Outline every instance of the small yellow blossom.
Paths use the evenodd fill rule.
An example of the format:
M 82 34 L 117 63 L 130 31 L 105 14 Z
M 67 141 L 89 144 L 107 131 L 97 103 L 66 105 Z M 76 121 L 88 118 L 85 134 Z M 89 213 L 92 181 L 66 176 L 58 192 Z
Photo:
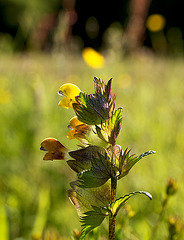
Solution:
M 89 47 L 86 48 L 85 47 L 82 53 L 83 58 L 86 64 L 93 68 L 102 68 L 104 66 L 105 62 L 104 58 L 100 53 Z
M 67 84 L 63 84 L 60 88 L 58 94 L 62 96 L 64 96 L 64 98 L 60 101 L 58 105 L 68 109 L 68 108 L 72 108 L 73 107 L 72 104 L 76 102 L 75 99 L 76 95 L 77 97 L 81 91 L 76 85 L 69 83 L 65 83 Z
M 86 143 L 87 143 L 86 137 L 87 138 L 91 129 L 89 125 L 86 124 L 79 121 L 77 117 L 74 117 L 70 120 L 68 128 L 72 128 L 71 129 L 68 134 L 67 137 L 70 139 L 76 139 L 85 144 Z

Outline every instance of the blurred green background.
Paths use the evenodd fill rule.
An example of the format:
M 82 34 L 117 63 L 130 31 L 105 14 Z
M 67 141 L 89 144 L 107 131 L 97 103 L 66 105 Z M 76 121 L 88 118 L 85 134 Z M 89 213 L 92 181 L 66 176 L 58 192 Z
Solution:
M 122 129 L 117 142 L 124 148 L 128 147 L 132 149 L 132 153 L 140 154 L 148 150 L 155 150 L 156 154 L 145 158 L 134 167 L 129 174 L 118 183 L 118 197 L 129 192 L 140 190 L 148 191 L 154 196 L 152 201 L 140 196 L 134 198 L 129 203 L 132 210 L 122 210 L 117 219 L 117 239 L 150 239 L 152 230 L 159 216 L 166 193 L 166 185 L 169 177 L 175 179 L 178 184 L 178 191 L 170 200 L 154 239 L 169 239 L 169 225 L 168 220 L 169 216 L 177 217 L 183 221 L 184 215 L 184 208 L 183 204 L 184 194 L 183 158 L 184 150 L 184 103 L 184 88 L 183 33 L 182 26 L 171 22 L 160 10 L 156 11 L 157 1 L 145 1 L 145 7 L 142 11 L 147 13 L 143 23 L 145 40 L 132 40 L 129 46 L 131 35 L 129 31 L 132 16 L 136 11 L 128 11 L 130 4 L 136 5 L 136 1 L 128 2 L 121 9 L 120 14 L 122 22 L 115 19 L 100 35 L 98 18 L 88 13 L 88 27 L 81 25 L 88 38 L 78 31 L 74 26 L 80 18 L 78 2 L 70 1 L 46 1 L 0 1 L 1 18 L 5 16 L 6 27 L 2 27 L 1 20 L 0 47 L 0 156 L 1 163 L 0 172 L 0 235 L 2 240 L 14 240 L 41 239 L 45 240 L 66 239 L 73 239 L 73 229 L 81 230 L 79 220 L 74 207 L 70 202 L 65 191 L 70 188 L 69 183 L 73 181 L 76 177 L 64 161 L 46 162 L 42 161 L 44 153 L 39 150 L 41 141 L 47 137 L 55 137 L 70 149 L 76 149 L 77 141 L 66 139 L 68 122 L 75 115 L 72 109 L 67 110 L 58 106 L 61 97 L 57 93 L 59 88 L 63 83 L 71 82 L 79 86 L 81 90 L 89 93 L 94 91 L 93 77 L 97 76 L 107 81 L 113 77 L 113 91 L 117 96 L 116 107 L 122 106 L 124 110 Z M 107 239 L 107 221 L 101 226 L 85 239 Z M 90 51 L 85 58 L 83 52 L 86 46 L 101 51 L 103 63 L 96 64 L 97 60 L 91 60 Z M 49 35 L 44 39 L 41 30 L 38 26 L 50 26 L 53 20 L 49 13 L 59 12 L 56 23 L 49 31 Z M 73 25 L 68 23 L 67 16 L 73 16 Z M 14 33 L 6 26 L 14 25 Z M 180 235 L 174 239 L 183 239 Z M 165 5 L 163 0 L 159 6 Z M 14 9 L 14 13 L 6 9 Z M 39 25 L 41 17 L 43 25 Z M 43 18 L 46 13 L 48 18 Z M 32 34 L 37 27 L 37 32 Z M 78 15 L 74 22 L 77 11 Z

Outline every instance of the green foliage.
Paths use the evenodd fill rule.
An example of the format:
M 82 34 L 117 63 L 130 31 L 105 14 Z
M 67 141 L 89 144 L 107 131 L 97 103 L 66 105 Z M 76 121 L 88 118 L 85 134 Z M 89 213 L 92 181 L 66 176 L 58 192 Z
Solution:
M 104 218 L 108 215 L 104 213 L 104 210 L 101 210 L 103 209 L 95 206 L 92 206 L 94 210 L 86 212 L 82 218 L 81 216 L 82 227 L 83 227 L 81 235 L 79 239 L 80 240 L 81 240 L 92 230 L 97 227 L 102 223 L 104 219 Z
M 120 155 L 119 162 L 119 169 L 120 175 L 118 177 L 119 179 L 127 175 L 132 167 L 141 159 L 144 157 L 149 155 L 155 153 L 155 151 L 150 150 L 140 155 L 141 156 L 130 155 L 130 151 L 132 150 L 128 150 L 128 147 L 124 152 L 124 153 Z
M 132 196 L 139 194 L 143 194 L 152 199 L 152 197 L 148 192 L 140 191 L 136 191 L 138 192 L 133 192 L 128 194 L 124 196 L 119 198 L 110 204 L 109 206 L 101 207 L 92 206 L 92 210 L 84 213 L 84 214 L 81 218 L 82 225 L 83 227 L 81 235 L 79 239 L 83 239 L 90 231 L 97 227 L 103 222 L 104 218 L 108 216 L 109 214 L 115 216 L 116 216 L 119 211 L 127 202 Z
M 105 98 L 108 103 L 109 107 L 109 117 L 111 117 L 114 111 L 115 105 L 115 97 L 116 99 L 115 95 L 112 94 L 112 77 L 107 83 L 107 84 L 100 78 L 94 77 L 94 81 L 95 93 L 99 93 L 99 94 L 101 93 Z
M 78 172 L 80 187 L 87 188 L 91 188 L 98 187 L 104 184 L 107 180 L 111 178 L 112 176 L 117 175 L 117 170 L 110 161 L 110 159 L 105 149 L 101 147 L 95 146 L 89 146 L 89 147 L 75 151 L 75 152 L 70 153 L 70 156 L 75 156 L 75 157 L 77 161 L 71 161 L 73 160 L 68 161 L 68 163 L 72 169 Z M 86 162 L 91 162 L 91 168 L 89 168 L 89 163 L 86 166 Z M 85 157 L 86 158 L 81 158 L 81 156 Z M 78 171 L 82 169 L 82 171 Z
M 92 188 L 83 188 L 79 187 L 78 183 L 79 182 L 75 181 L 71 183 L 70 184 L 72 188 L 73 189 L 68 190 L 68 195 L 70 199 L 76 208 L 78 213 L 81 218 L 85 212 L 93 210 L 94 206 L 102 207 L 102 208 L 109 205 L 110 201 L 110 186 L 108 182 L 100 187 Z
M 136 191 L 138 192 L 133 192 L 128 194 L 124 196 L 119 198 L 113 202 L 112 202 L 108 208 L 108 209 L 113 216 L 116 216 L 119 211 L 123 206 L 124 208 L 124 206 L 130 198 L 137 194 L 143 194 L 150 198 L 151 199 L 152 199 L 152 195 L 151 197 L 150 193 L 143 191 Z
M 112 115 L 114 108 L 115 103 L 114 103 L 111 92 L 111 83 L 112 79 L 110 79 L 107 85 L 99 78 L 99 79 L 95 77 L 94 79 L 95 85 L 95 93 L 93 94 L 87 94 L 83 92 L 80 93 L 78 97 L 76 97 L 77 103 L 74 103 L 73 106 L 75 112 L 79 120 L 89 125 L 96 125 L 101 124 L 101 123 L 106 121 Z
M 57 104 L 61 97 L 55 95 L 61 82 L 71 81 L 80 87 L 84 91 L 89 91 L 92 82 L 88 74 L 102 76 L 105 80 L 110 76 L 117 76 L 113 81 L 113 90 L 118 96 L 116 104 L 124 107 L 124 121 L 117 142 L 122 144 L 123 149 L 127 146 L 131 146 L 133 152 L 144 152 L 144 147 L 156 149 L 158 156 L 154 158 L 150 154 L 149 161 L 144 161 L 136 166 L 122 181 L 118 181 L 118 198 L 123 193 L 142 188 L 151 192 L 154 198 L 151 203 L 144 199 L 128 202 L 131 206 L 131 210 L 125 206 L 117 217 L 117 240 L 122 239 L 144 238 L 149 240 L 152 228 L 156 221 L 164 198 L 166 183 L 169 175 L 178 181 L 178 191 L 171 199 L 159 226 L 154 240 L 163 239 L 169 237 L 168 222 L 168 216 L 180 216 L 182 222 L 184 215 L 184 207 L 181 200 L 184 196 L 182 163 L 184 151 L 184 129 L 183 114 L 184 108 L 183 104 L 184 90 L 182 82 L 184 71 L 182 59 L 167 59 L 138 55 L 134 58 L 125 58 L 117 62 L 108 63 L 103 69 L 91 70 L 80 61 L 64 58 L 59 55 L 28 55 L 20 55 L 2 56 L 3 60 L 0 66 L 0 115 L 0 131 L 1 135 L 0 144 L 1 172 L 0 184 L 1 202 L 6 218 L 1 213 L 1 232 L 4 223 L 8 229 L 9 239 L 29 239 L 36 219 L 39 214 L 39 201 L 42 191 L 48 187 L 50 191 L 50 204 L 44 217 L 45 224 L 42 239 L 53 238 L 70 239 L 74 228 L 80 229 L 80 224 L 72 206 L 66 197 L 66 191 L 69 181 L 75 177 L 63 162 L 44 162 L 40 161 L 43 155 L 39 150 L 40 141 L 46 136 L 52 136 L 62 140 L 63 144 L 75 149 L 77 143 L 64 137 L 68 132 L 67 125 L 69 120 L 73 115 L 73 110 L 57 109 Z M 105 220 L 100 227 L 96 229 L 84 239 L 105 239 L 107 228 Z M 95 206 L 99 206 L 99 202 L 89 202 Z M 179 233 L 179 239 L 183 239 L 183 233 Z M 109 205 L 107 200 L 101 207 Z M 83 212 L 93 210 L 85 208 Z M 82 193 L 84 188 L 79 188 Z M 92 188 L 88 191 L 92 191 L 96 190 Z
M 109 115 L 109 107 L 107 102 L 105 98 L 101 93 L 97 94 L 89 94 L 89 95 L 82 92 L 79 94 L 79 98 L 77 100 L 79 104 L 75 104 L 74 102 L 73 106 L 77 116 L 80 121 L 90 125 L 100 124 L 100 123 L 105 121 L 105 119 L 108 119 Z
M 110 119 L 106 120 L 107 121 L 103 124 L 101 124 L 101 129 L 100 127 L 96 125 L 96 130 L 99 138 L 108 143 L 115 145 L 117 137 L 119 134 L 121 126 L 122 120 L 122 113 L 123 109 L 122 108 L 118 108 L 115 112 Z

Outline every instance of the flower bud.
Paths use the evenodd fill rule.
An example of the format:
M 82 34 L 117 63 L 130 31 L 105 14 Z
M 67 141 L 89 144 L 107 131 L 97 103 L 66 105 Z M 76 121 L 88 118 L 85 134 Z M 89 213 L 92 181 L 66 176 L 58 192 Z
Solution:
M 166 194 L 169 196 L 173 195 L 177 192 L 178 188 L 177 182 L 173 179 L 171 178 L 169 178 L 167 184 L 166 190 Z

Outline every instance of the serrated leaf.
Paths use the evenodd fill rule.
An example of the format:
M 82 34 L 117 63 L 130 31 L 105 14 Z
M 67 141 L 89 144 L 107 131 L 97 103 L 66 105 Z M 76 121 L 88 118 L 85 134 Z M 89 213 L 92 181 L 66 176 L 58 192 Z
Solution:
M 111 203 L 109 207 L 108 207 L 112 214 L 112 215 L 116 216 L 118 212 L 126 203 L 131 197 L 137 194 L 143 194 L 150 198 L 151 200 L 152 198 L 152 197 L 150 193 L 143 191 L 135 191 L 137 192 L 133 192 L 126 195 L 122 197 L 121 197 L 115 201 Z
M 95 146 L 91 145 L 91 146 L 74 151 L 69 152 L 69 155 L 75 160 L 68 160 L 67 162 L 70 167 L 76 172 L 78 173 L 80 187 L 87 188 L 91 188 L 98 187 L 102 185 L 106 182 L 108 181 L 108 179 L 115 175 L 117 175 L 118 169 L 110 162 L 110 158 L 107 153 L 106 149 L 102 148 L 103 147 Z
M 94 206 L 93 205 L 93 210 L 87 212 L 83 214 L 85 215 L 81 217 L 81 221 L 83 229 L 82 230 L 81 236 L 80 236 L 79 240 L 81 240 L 92 230 L 100 225 L 103 221 L 106 216 L 107 216 L 101 208 Z
M 155 151 L 151 150 L 147 151 L 146 152 L 141 154 L 139 157 L 139 159 L 140 159 L 151 154 L 156 153 Z
M 112 77 L 107 83 L 107 84 L 103 81 L 105 80 L 99 79 L 101 78 L 94 77 L 95 89 L 95 93 L 102 93 L 108 102 L 109 102 L 112 97 L 115 101 L 115 96 L 112 95 Z
M 104 141 L 113 145 L 115 145 L 117 137 L 119 134 L 121 128 L 122 120 L 122 113 L 123 109 L 122 108 L 118 108 L 109 120 L 107 120 L 103 125 L 102 123 L 101 128 L 98 126 L 96 126 L 96 131 L 98 135 L 98 137 Z
M 118 176 L 118 180 L 119 179 L 127 175 L 132 167 L 141 159 L 144 157 L 157 152 L 154 152 L 156 151 L 150 150 L 148 151 L 140 155 L 141 156 L 130 155 L 130 150 L 126 149 L 122 154 L 119 159 L 119 169 L 120 175 Z
M 88 148 L 88 152 L 91 153 L 91 159 L 90 159 L 92 166 L 90 169 L 87 169 L 83 171 L 78 174 L 80 185 L 80 187 L 88 188 L 92 188 L 101 186 L 102 185 L 106 182 L 113 176 L 116 176 L 117 174 L 118 169 L 114 167 L 114 166 L 110 161 L 110 159 L 105 149 L 101 147 L 93 146 L 89 146 Z
M 100 92 L 101 92 L 107 101 L 109 105 L 109 117 L 111 117 L 114 111 L 115 107 L 115 102 L 116 96 L 112 94 L 112 77 L 107 83 L 107 84 L 102 80 L 100 78 L 94 77 L 95 87 L 95 93 Z
M 100 93 L 93 94 L 89 94 L 89 95 L 82 92 L 81 91 L 78 98 L 76 98 L 77 103 L 75 103 L 73 104 L 73 108 L 79 120 L 80 121 L 89 125 L 92 125 L 99 124 L 109 118 L 109 105 L 107 101 L 104 96 Z
M 115 145 L 117 137 L 119 134 L 121 128 L 122 120 L 122 113 L 123 109 L 122 108 L 118 108 L 112 116 L 109 121 L 109 132 L 110 130 L 109 142 L 113 145 Z
M 76 97 L 76 103 L 73 104 L 73 108 L 80 121 L 89 125 L 96 125 L 100 124 L 111 117 L 114 111 L 115 107 L 115 95 L 112 95 L 112 89 L 111 87 L 112 83 L 112 79 L 109 80 L 107 84 L 102 80 L 99 78 L 95 77 L 94 79 L 95 87 L 95 93 L 93 94 L 86 94 L 82 92 L 81 91 L 78 97 Z
M 96 77 L 94 77 L 94 81 L 95 93 L 100 92 L 103 94 L 103 92 L 105 92 L 106 85 L 105 81 L 100 78 Z

